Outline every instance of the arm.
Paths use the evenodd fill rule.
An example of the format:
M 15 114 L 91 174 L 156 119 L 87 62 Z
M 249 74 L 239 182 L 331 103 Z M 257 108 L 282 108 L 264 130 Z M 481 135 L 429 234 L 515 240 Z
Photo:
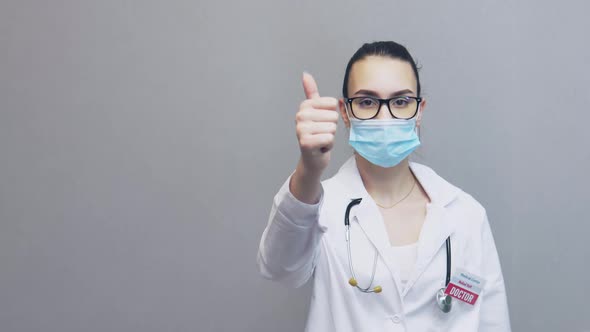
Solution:
M 320 249 L 319 242 L 322 234 L 326 230 L 319 227 L 319 213 L 323 200 L 323 190 L 320 180 L 322 174 L 329 162 L 338 120 L 338 99 L 327 97 L 320 97 L 316 83 L 312 76 L 305 73 L 302 78 L 306 99 L 301 104 L 296 116 L 296 130 L 301 156 L 295 172 L 287 180 L 274 198 L 267 226 L 263 233 L 257 257 L 257 261 L 260 272 L 266 278 L 276 280 L 295 287 L 303 285 L 312 275 Z
M 318 223 L 320 209 L 323 202 L 323 190 L 320 185 L 319 201 L 315 204 L 308 204 L 300 201 L 289 191 L 289 185 L 294 173 L 283 185 L 274 198 L 267 226 L 263 232 L 257 257 L 257 262 L 260 273 L 265 278 L 278 281 L 293 287 L 300 287 L 309 279 L 315 266 L 315 260 L 320 251 L 319 241 L 326 228 L 320 228 Z

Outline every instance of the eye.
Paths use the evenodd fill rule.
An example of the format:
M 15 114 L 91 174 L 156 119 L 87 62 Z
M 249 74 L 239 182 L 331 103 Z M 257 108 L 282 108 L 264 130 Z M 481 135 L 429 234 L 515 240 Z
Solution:
M 412 101 L 411 98 L 405 97 L 400 97 L 392 100 L 391 103 L 394 107 L 404 107 L 408 106 L 411 102 Z
M 360 98 L 356 100 L 357 105 L 364 108 L 369 108 L 373 107 L 377 105 L 377 103 L 374 99 L 370 98 Z

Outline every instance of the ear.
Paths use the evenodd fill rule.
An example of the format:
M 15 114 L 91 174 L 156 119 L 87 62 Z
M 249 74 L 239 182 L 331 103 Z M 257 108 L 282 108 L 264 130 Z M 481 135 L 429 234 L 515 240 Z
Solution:
M 416 120 L 416 127 L 420 128 L 423 113 L 426 106 L 426 99 L 423 99 L 420 103 L 418 112 Z
M 348 114 L 346 110 L 346 106 L 345 102 L 343 98 L 340 98 L 339 101 L 339 107 L 341 118 L 342 118 L 345 125 L 349 130 L 350 127 L 350 122 L 348 116 Z

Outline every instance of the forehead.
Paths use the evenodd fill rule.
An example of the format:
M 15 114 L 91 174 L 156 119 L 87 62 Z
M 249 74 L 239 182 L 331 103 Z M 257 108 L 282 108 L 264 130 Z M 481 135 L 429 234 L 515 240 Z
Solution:
M 405 61 L 382 56 L 370 56 L 353 63 L 349 74 L 348 91 L 350 95 L 361 89 L 374 91 L 379 93 L 383 97 L 400 90 L 409 89 L 416 93 L 417 87 L 416 79 L 411 64 Z

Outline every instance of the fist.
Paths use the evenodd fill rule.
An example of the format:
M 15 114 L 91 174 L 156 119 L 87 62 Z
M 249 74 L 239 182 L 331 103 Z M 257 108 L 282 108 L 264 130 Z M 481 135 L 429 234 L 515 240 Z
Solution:
M 301 160 L 306 170 L 312 172 L 317 172 L 321 173 L 328 165 L 330 158 L 330 152 L 333 148 L 339 115 L 337 110 L 338 106 L 338 99 L 330 97 L 320 97 L 316 83 L 313 77 L 309 73 L 304 73 L 302 80 L 306 99 L 302 102 L 296 115 L 296 132 L 301 153 Z

